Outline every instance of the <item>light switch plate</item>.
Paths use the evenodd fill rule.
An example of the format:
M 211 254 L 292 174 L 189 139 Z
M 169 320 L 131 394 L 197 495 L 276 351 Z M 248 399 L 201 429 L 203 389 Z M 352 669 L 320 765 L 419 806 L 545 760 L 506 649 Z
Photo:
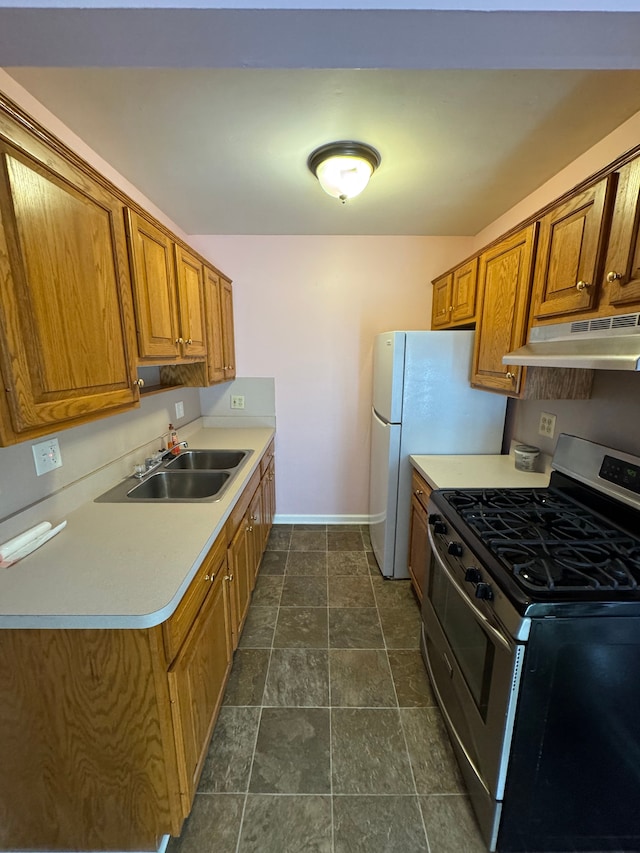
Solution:
M 62 466 L 62 460 L 58 440 L 54 438 L 32 446 L 35 466 L 37 476 L 38 476 Z
M 543 436 L 550 438 L 554 437 L 556 421 L 556 415 L 542 411 L 540 417 L 538 433 Z
M 245 405 L 245 400 L 244 396 L 240 395 L 231 395 L 231 409 L 244 409 Z
M 176 419 L 180 419 L 180 418 L 184 417 L 184 405 L 182 401 L 180 401 L 175 404 L 175 413 Z

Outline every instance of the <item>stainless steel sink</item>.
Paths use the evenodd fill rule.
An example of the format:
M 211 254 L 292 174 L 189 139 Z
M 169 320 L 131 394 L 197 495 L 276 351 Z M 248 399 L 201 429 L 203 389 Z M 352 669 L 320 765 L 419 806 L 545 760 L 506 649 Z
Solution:
M 127 498 L 133 500 L 166 500 L 170 501 L 185 500 L 189 501 L 200 500 L 217 496 L 231 476 L 229 472 L 213 471 L 207 471 L 177 472 L 164 471 L 153 474 L 127 492 Z
M 166 464 L 165 468 L 171 470 L 179 469 L 194 470 L 220 470 L 237 468 L 251 452 L 246 450 L 185 450 Z
M 95 502 L 125 503 L 129 502 L 176 503 L 203 502 L 220 500 L 242 467 L 243 462 L 253 453 L 249 450 L 189 450 L 163 463 L 159 471 L 145 475 L 139 482 L 130 477 L 97 498 Z

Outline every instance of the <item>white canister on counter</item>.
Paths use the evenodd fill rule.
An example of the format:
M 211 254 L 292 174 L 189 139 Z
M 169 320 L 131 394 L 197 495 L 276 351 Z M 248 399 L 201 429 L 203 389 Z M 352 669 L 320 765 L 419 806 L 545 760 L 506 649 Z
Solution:
M 536 462 L 540 452 L 538 447 L 527 445 L 516 445 L 514 448 L 515 466 L 518 470 L 530 472 L 535 470 Z

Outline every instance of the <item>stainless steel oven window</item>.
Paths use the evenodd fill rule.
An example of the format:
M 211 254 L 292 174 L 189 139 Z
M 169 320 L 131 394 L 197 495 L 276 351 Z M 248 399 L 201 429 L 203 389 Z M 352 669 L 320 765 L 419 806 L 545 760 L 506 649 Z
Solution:
M 452 650 L 470 692 L 482 719 L 486 720 L 491 687 L 495 647 L 469 608 L 462 600 L 459 593 L 454 589 L 432 554 L 429 576 L 429 598 L 442 629 Z

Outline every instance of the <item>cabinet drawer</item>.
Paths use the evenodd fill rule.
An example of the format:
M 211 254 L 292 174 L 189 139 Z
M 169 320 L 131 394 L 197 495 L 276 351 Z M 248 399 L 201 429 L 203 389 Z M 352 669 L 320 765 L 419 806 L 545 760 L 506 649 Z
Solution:
M 177 608 L 172 615 L 163 625 L 164 642 L 167 662 L 171 662 L 175 657 L 186 637 L 211 587 L 211 584 L 224 564 L 226 556 L 226 541 L 224 535 L 219 535 L 191 583 Z
M 412 473 L 412 493 L 426 510 L 427 505 L 432 489 L 420 475 L 414 470 Z
M 231 513 L 227 524 L 228 536 L 230 542 L 233 536 L 244 516 L 257 488 L 260 486 L 261 472 L 259 466 L 255 471 Z

